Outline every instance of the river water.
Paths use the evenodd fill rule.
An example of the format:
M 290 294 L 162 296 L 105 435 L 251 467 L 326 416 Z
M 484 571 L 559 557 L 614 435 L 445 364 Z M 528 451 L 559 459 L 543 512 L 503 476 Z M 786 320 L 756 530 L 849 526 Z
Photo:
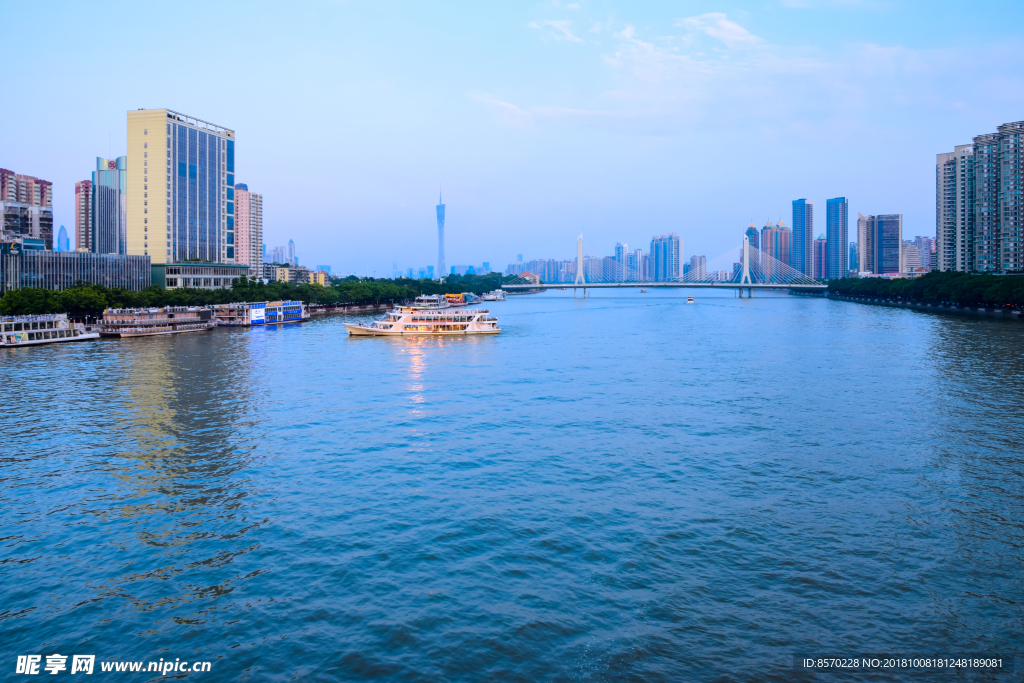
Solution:
M 573 298 L 570 290 L 488 304 L 505 331 L 497 337 L 429 339 L 347 338 L 339 315 L 279 329 L 237 330 L 10 350 L 0 354 L 5 400 L 0 468 L 0 667 L 13 674 L 17 654 L 95 654 L 98 660 L 207 660 L 213 665 L 205 680 L 560 681 L 849 680 L 793 670 L 794 654 L 1008 654 L 1021 649 L 1024 618 L 1024 324 L 789 296 L 737 297 L 699 290 L 691 307 L 677 290 Z M 920 680 L 920 676 L 893 672 L 863 680 Z

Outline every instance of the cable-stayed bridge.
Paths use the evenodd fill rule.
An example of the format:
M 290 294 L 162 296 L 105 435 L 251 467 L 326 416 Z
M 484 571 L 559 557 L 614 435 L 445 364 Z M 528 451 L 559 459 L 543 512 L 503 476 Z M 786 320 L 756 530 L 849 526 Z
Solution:
M 609 268 L 587 267 L 601 259 L 584 259 L 581 235 L 577 244 L 577 256 L 574 273 L 562 273 L 574 277 L 571 282 L 536 282 L 533 278 L 514 276 L 504 278 L 502 288 L 511 291 L 558 289 L 582 289 L 585 297 L 586 289 L 643 288 L 714 288 L 738 290 L 740 296 L 751 296 L 756 289 L 783 289 L 807 293 L 823 293 L 828 285 L 812 278 L 770 255 L 751 246 L 746 235 L 741 245 L 707 262 L 704 266 L 675 277 L 660 277 L 656 280 L 642 278 L 639 268 L 613 267 L 609 273 Z

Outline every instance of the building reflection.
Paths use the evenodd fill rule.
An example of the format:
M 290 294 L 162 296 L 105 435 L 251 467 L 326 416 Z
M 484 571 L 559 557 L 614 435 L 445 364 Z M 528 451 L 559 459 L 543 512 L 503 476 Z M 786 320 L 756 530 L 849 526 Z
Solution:
M 261 375 L 250 359 L 250 336 L 243 331 L 217 330 L 210 332 L 110 342 L 117 345 L 122 383 L 111 416 L 118 442 L 116 456 L 108 466 L 121 485 L 116 510 L 131 532 L 120 539 L 131 561 L 125 572 L 96 588 L 103 594 L 127 597 L 138 609 L 179 605 L 188 613 L 184 603 L 225 594 L 243 574 L 252 572 L 252 568 L 232 570 L 231 565 L 255 547 L 246 537 L 261 526 L 246 513 L 255 505 L 250 500 L 259 485 L 247 472 L 252 466 L 257 431 L 245 427 L 255 423 L 256 400 Z M 211 565 L 223 571 L 210 572 Z

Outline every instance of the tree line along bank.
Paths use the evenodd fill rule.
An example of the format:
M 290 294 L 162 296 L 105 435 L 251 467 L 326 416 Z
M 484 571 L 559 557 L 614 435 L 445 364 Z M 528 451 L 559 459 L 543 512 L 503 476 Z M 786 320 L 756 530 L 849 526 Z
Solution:
M 951 271 L 934 271 L 914 279 L 858 278 L 849 278 L 829 280 L 828 291 L 830 295 L 855 298 L 877 298 L 929 304 L 951 304 L 959 306 L 1009 307 L 1018 308 L 1024 305 L 1024 276 L 1010 275 L 975 274 Z
M 17 315 L 65 313 L 74 318 L 99 316 L 106 308 L 134 308 L 176 306 L 204 306 L 226 303 L 286 300 L 302 301 L 308 305 L 330 306 L 345 305 L 377 305 L 409 300 L 421 294 L 453 294 L 469 292 L 481 294 L 501 287 L 501 275 L 495 272 L 485 275 L 450 276 L 444 283 L 433 280 L 401 278 L 394 280 L 350 277 L 333 281 L 327 286 L 272 281 L 267 283 L 242 277 L 228 289 L 164 289 L 155 285 L 138 292 L 92 284 L 83 284 L 62 290 L 23 288 L 8 291 L 0 301 L 0 315 Z

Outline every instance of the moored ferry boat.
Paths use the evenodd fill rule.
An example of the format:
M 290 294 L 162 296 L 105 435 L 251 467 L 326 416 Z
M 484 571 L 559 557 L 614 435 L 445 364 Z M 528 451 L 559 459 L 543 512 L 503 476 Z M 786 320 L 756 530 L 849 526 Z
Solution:
M 486 309 L 453 309 L 446 298 L 434 296 L 420 296 L 410 305 L 397 306 L 380 319 L 376 320 L 369 324 L 346 324 L 349 334 L 355 336 L 452 335 L 487 334 L 496 334 L 501 332 L 496 318 L 490 316 Z
M 444 297 L 447 301 L 450 306 L 454 307 L 465 306 L 467 303 L 466 297 L 462 294 L 445 294 Z
M 506 301 L 506 296 L 504 290 L 498 289 L 487 293 L 483 294 L 481 298 L 484 301 Z
M 101 336 L 127 337 L 160 335 L 209 330 L 216 326 L 212 310 L 208 308 L 192 307 L 164 307 L 162 308 L 106 309 L 98 327 Z
M 28 346 L 68 341 L 80 341 L 99 338 L 99 333 L 88 332 L 83 324 L 69 321 L 66 314 L 46 314 L 42 315 L 8 316 L 0 317 L 0 347 Z
M 307 306 L 300 301 L 278 301 L 274 302 L 241 302 L 215 305 L 211 307 L 214 313 L 214 319 L 218 325 L 229 326 L 248 326 L 297 322 L 309 319 L 310 315 Z

